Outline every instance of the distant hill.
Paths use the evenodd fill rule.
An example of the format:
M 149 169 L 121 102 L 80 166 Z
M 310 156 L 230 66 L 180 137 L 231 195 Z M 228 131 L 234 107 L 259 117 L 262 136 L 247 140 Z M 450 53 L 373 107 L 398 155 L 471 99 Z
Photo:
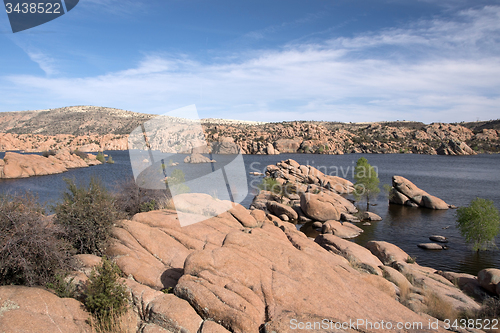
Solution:
M 121 135 L 128 134 L 135 128 L 156 115 L 145 114 L 105 107 L 83 106 L 73 106 L 47 110 L 8 112 L 4 112 L 0 113 L 0 132 L 4 133 L 21 134 L 31 134 L 54 135 L 60 134 L 83 135 L 95 134 L 100 135 L 110 134 Z
M 460 125 L 470 129 L 475 133 L 479 133 L 480 132 L 484 129 L 493 129 L 499 131 L 500 131 L 500 119 L 497 120 L 483 121 L 472 122 L 468 122 L 460 123 Z

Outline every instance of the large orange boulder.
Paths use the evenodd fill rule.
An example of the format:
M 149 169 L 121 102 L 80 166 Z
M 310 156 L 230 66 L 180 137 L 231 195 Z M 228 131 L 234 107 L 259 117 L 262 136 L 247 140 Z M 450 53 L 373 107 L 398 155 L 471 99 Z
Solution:
M 406 178 L 399 176 L 393 176 L 392 181 L 393 188 L 391 190 L 389 198 L 390 203 L 421 207 L 440 210 L 444 210 L 449 208 L 449 205 L 441 199 L 429 194 L 418 187 Z
M 347 259 L 353 264 L 357 264 L 362 267 L 378 275 L 382 275 L 382 272 L 378 266 L 383 266 L 382 262 L 367 249 L 364 247 L 355 243 L 341 238 L 331 234 L 322 234 L 316 237 L 315 242 L 317 243 L 327 250 L 339 255 L 341 255 Z
M 176 211 L 166 210 L 137 214 L 132 221 L 122 221 L 121 227 L 114 227 L 114 240 L 110 249 L 120 267 L 127 277 L 125 281 L 131 293 L 133 306 L 140 319 L 139 326 L 146 332 L 175 331 L 269 333 L 291 332 L 291 323 L 312 322 L 324 319 L 333 325 L 362 318 L 373 322 L 382 320 L 392 322 L 427 322 L 428 319 L 410 310 L 396 300 L 397 287 L 381 277 L 381 262 L 367 250 L 331 235 L 322 235 L 324 248 L 297 230 L 295 225 L 281 221 L 270 222 L 263 212 L 246 215 L 240 209 L 236 212 L 230 210 L 201 222 L 181 227 Z M 437 293 L 444 284 L 428 270 L 403 263 L 407 256 L 399 249 L 400 261 L 401 271 L 415 276 L 414 281 L 425 280 Z M 466 296 L 448 282 L 446 293 L 452 295 L 454 299 L 464 299 L 469 308 L 473 308 Z M 394 259 L 395 249 L 379 245 L 379 251 Z M 248 215 L 259 222 L 255 227 L 247 227 Z M 360 327 L 354 331 L 379 332 L 375 329 Z M 367 274 L 366 269 L 358 269 L 368 267 L 379 276 Z M 172 286 L 174 294 L 163 294 L 160 290 L 169 291 Z M 395 283 L 403 275 L 392 272 L 396 276 Z M 321 330 L 306 330 L 314 333 Z
M 395 262 L 406 262 L 410 256 L 405 252 L 401 249 L 395 245 L 384 241 L 370 241 L 366 244 L 366 248 L 370 250 L 372 254 L 379 258 L 384 265 L 390 265 Z
M 497 286 L 500 282 L 500 269 L 488 268 L 489 269 L 484 269 L 479 272 L 477 278 L 480 285 L 482 287 L 491 293 L 496 294 L 497 292 Z
M 85 322 L 89 318 L 89 314 L 83 310 L 83 305 L 77 300 L 70 298 L 60 298 L 44 289 L 21 286 L 0 286 L 0 331 L 5 332 L 19 332 L 42 333 L 65 332 L 73 332 L 78 333 L 91 332 L 90 326 Z
M 358 211 L 351 202 L 336 193 L 331 192 L 329 193 L 318 193 L 320 194 L 302 193 L 300 196 L 300 206 L 303 212 L 309 217 L 314 220 L 320 221 L 335 220 L 339 220 L 342 213 L 354 213 Z
M 400 304 L 391 296 L 364 281 L 361 274 L 347 265 L 334 254 L 330 254 L 303 235 L 284 224 L 284 229 L 287 237 L 277 237 L 276 227 L 267 225 L 259 229 L 253 229 L 248 233 L 238 230 L 228 233 L 221 248 L 193 252 L 185 261 L 184 273 L 175 289 L 175 294 L 187 300 L 205 318 L 212 318 L 233 332 L 259 332 L 261 325 L 272 326 L 275 321 L 277 326 L 285 318 L 297 318 L 302 314 L 307 313 L 309 318 L 327 318 L 337 321 L 348 321 L 362 314 L 364 318 L 372 320 L 405 321 L 418 316 Z M 278 332 L 289 332 L 290 325 L 287 329 Z M 312 288 L 304 288 L 304 286 L 315 286 Z

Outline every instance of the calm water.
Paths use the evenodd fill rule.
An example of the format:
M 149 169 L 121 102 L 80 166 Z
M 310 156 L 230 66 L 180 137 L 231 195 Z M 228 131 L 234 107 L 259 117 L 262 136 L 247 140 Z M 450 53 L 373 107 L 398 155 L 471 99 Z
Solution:
M 421 188 L 451 204 L 459 206 L 466 205 L 477 196 L 492 200 L 500 209 L 500 155 L 484 155 L 455 157 L 451 156 L 406 155 L 398 154 L 381 155 L 367 154 L 334 155 L 284 154 L 275 156 L 261 155 L 248 155 L 243 157 L 247 171 L 263 171 L 266 166 L 291 157 L 301 164 L 310 164 L 331 175 L 336 175 L 352 180 L 354 166 L 357 159 L 362 156 L 366 157 L 370 164 L 377 167 L 381 184 L 390 184 L 392 175 L 399 175 L 407 178 Z M 500 268 L 500 251 L 496 250 L 477 253 L 470 250 L 455 227 L 455 210 L 440 211 L 388 205 L 386 195 L 382 192 L 370 210 L 383 217 L 383 221 L 375 222 L 370 226 L 360 226 L 365 232 L 353 241 L 363 246 L 368 240 L 383 240 L 396 244 L 416 259 L 419 264 L 439 269 L 477 274 L 480 269 L 490 267 Z M 0 193 L 29 190 L 37 193 L 41 202 L 52 204 L 58 200 L 66 187 L 63 178 L 71 178 L 87 183 L 91 176 L 98 176 L 110 188 L 119 181 L 133 176 L 127 151 L 108 151 L 116 163 L 71 170 L 63 174 L 11 180 L 0 180 Z M 417 248 L 418 243 L 429 242 L 428 237 L 434 234 L 439 234 L 449 238 L 449 251 L 427 251 Z M 260 177 L 248 176 L 249 194 L 241 204 L 248 207 L 255 191 L 250 184 L 258 182 Z M 225 164 L 229 157 L 216 156 L 217 164 Z

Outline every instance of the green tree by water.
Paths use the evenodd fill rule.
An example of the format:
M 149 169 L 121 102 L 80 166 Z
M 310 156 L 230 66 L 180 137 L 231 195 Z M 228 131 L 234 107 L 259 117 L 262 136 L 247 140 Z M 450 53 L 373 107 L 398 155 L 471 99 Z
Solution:
M 456 213 L 457 219 L 457 225 L 461 234 L 465 239 L 467 243 L 471 244 L 474 251 L 485 250 L 492 247 L 496 247 L 494 240 L 500 231 L 500 215 L 498 210 L 494 205 L 493 201 L 480 198 L 476 198 L 466 207 L 462 207 L 458 208 Z
M 105 163 L 105 157 L 103 153 L 101 152 L 99 152 L 96 157 L 96 160 L 100 161 L 101 163 Z
M 176 193 L 174 194 L 188 193 L 190 192 L 190 188 L 186 185 L 185 184 L 185 175 L 183 171 L 179 169 L 174 169 L 171 174 L 167 179 L 167 183 L 172 192 Z
M 374 167 L 369 164 L 366 158 L 362 157 L 358 159 L 355 169 L 355 173 L 354 177 L 355 181 L 355 190 L 354 195 L 358 201 L 362 198 L 365 198 L 367 202 L 367 210 L 369 209 L 369 205 L 370 199 L 375 199 L 380 192 L 379 186 L 380 180 L 379 180 L 377 172 Z

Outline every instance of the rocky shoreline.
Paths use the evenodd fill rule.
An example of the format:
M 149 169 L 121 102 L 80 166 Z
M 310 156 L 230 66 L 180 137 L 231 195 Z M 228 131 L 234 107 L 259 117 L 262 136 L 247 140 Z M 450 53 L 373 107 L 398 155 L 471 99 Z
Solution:
M 202 124 L 209 147 L 206 151 L 216 154 L 233 154 L 239 152 L 246 154 L 264 154 L 271 155 L 287 153 L 336 154 L 363 153 L 390 154 L 402 153 L 406 154 L 455 155 L 474 155 L 478 153 L 500 153 L 500 139 L 497 121 L 475 126 L 471 123 L 459 124 L 434 123 L 429 125 L 412 122 L 386 122 L 363 124 L 349 124 L 329 122 L 297 122 L 289 122 L 261 124 L 206 122 Z M 129 132 L 120 132 L 116 134 L 96 134 L 90 128 L 87 135 L 77 134 L 30 134 L 10 128 L 6 132 L 0 133 L 0 151 L 19 150 L 31 152 L 65 148 L 72 150 L 95 152 L 106 150 L 127 150 Z M 153 150 L 161 150 L 166 146 L 175 146 L 175 135 L 159 133 L 149 142 Z
M 307 237 L 288 222 L 272 220 L 261 210 L 247 210 L 236 204 L 226 213 L 186 227 L 181 228 L 175 210 L 165 210 L 140 213 L 129 220 L 123 220 L 113 229 L 113 241 L 109 251 L 127 278 L 122 279 L 129 291 L 131 308 L 129 314 L 134 332 L 237 332 L 241 333 L 276 332 L 290 332 L 293 323 L 320 322 L 325 320 L 333 325 L 360 319 L 374 323 L 384 321 L 395 326 L 399 322 L 420 322 L 423 326 L 417 329 L 400 329 L 399 332 L 445 332 L 443 318 L 439 321 L 434 317 L 442 316 L 432 304 L 446 305 L 451 314 L 457 311 L 480 309 L 479 302 L 498 288 L 498 270 L 481 271 L 478 277 L 450 272 L 442 272 L 410 262 L 408 254 L 394 245 L 385 242 L 371 241 L 364 247 L 330 234 L 321 234 L 313 240 Z M 19 318 L 30 318 L 30 326 L 44 328 L 40 333 L 61 330 L 67 332 L 91 332 L 84 320 L 89 316 L 81 308 L 81 304 L 73 299 L 61 299 L 43 289 L 18 286 L 2 286 L 0 290 L 0 302 L 2 307 L 1 326 L 8 331 L 16 331 L 26 323 Z M 90 269 L 100 262 L 100 258 L 92 255 L 78 255 L 79 269 L 70 274 L 81 288 L 88 279 Z M 348 332 L 388 332 L 394 329 L 378 329 L 360 326 Z M 211 196 L 197 194 L 198 201 L 219 203 Z M 297 332 L 325 332 L 317 328 Z M 432 329 L 427 326 L 430 321 L 437 324 Z M 172 288 L 173 293 L 165 293 Z M 332 331 L 345 332 L 341 329 Z
M 0 179 L 26 178 L 28 177 L 63 173 L 73 168 L 87 167 L 102 164 L 101 162 L 97 160 L 95 155 L 91 154 L 80 154 L 82 157 L 72 153 L 67 149 L 62 149 L 57 152 L 54 152 L 46 157 L 33 154 L 22 154 L 11 152 L 6 152 L 4 158 L 0 160 Z
M 348 240 L 363 231 L 354 224 L 363 219 L 377 220 L 376 216 L 359 213 L 355 206 L 342 195 L 353 192 L 353 184 L 344 179 L 325 175 L 313 167 L 301 165 L 290 159 L 267 167 L 266 175 L 287 191 L 262 191 L 254 200 L 250 209 L 206 194 L 180 194 L 176 199 L 177 207 L 137 214 L 116 224 L 113 229 L 108 255 L 114 259 L 124 274 L 123 282 L 127 287 L 131 306 L 128 315 L 131 331 L 144 333 L 165 332 L 237 333 L 336 332 L 447 332 L 445 319 L 453 320 L 460 312 L 478 310 L 482 301 L 500 293 L 500 269 L 481 270 L 477 277 L 467 274 L 440 271 L 419 265 L 403 250 L 390 243 L 373 240 L 362 246 Z M 85 320 L 89 316 L 81 308 L 79 301 L 59 298 L 44 289 L 19 286 L 2 286 L 0 290 L 0 326 L 8 331 L 18 331 L 28 317 L 30 326 L 44 328 L 39 332 L 91 332 Z M 70 276 L 80 289 L 84 288 L 92 267 L 102 259 L 92 255 L 77 255 L 78 266 Z M 314 239 L 308 237 L 288 221 L 314 222 L 321 231 Z M 203 216 L 203 210 L 192 208 L 228 206 L 229 210 L 214 217 Z M 181 227 L 178 215 L 179 211 L 203 222 Z M 414 195 L 406 195 L 413 202 L 426 195 L 414 185 Z M 394 190 L 400 191 L 410 183 L 395 177 Z M 397 328 L 398 323 L 421 323 L 421 326 Z M 343 323 L 356 322 L 360 320 L 365 324 L 343 327 Z M 320 326 L 307 327 L 307 323 L 327 323 L 328 327 Z M 480 332 L 473 329 L 456 329 L 457 332 Z

